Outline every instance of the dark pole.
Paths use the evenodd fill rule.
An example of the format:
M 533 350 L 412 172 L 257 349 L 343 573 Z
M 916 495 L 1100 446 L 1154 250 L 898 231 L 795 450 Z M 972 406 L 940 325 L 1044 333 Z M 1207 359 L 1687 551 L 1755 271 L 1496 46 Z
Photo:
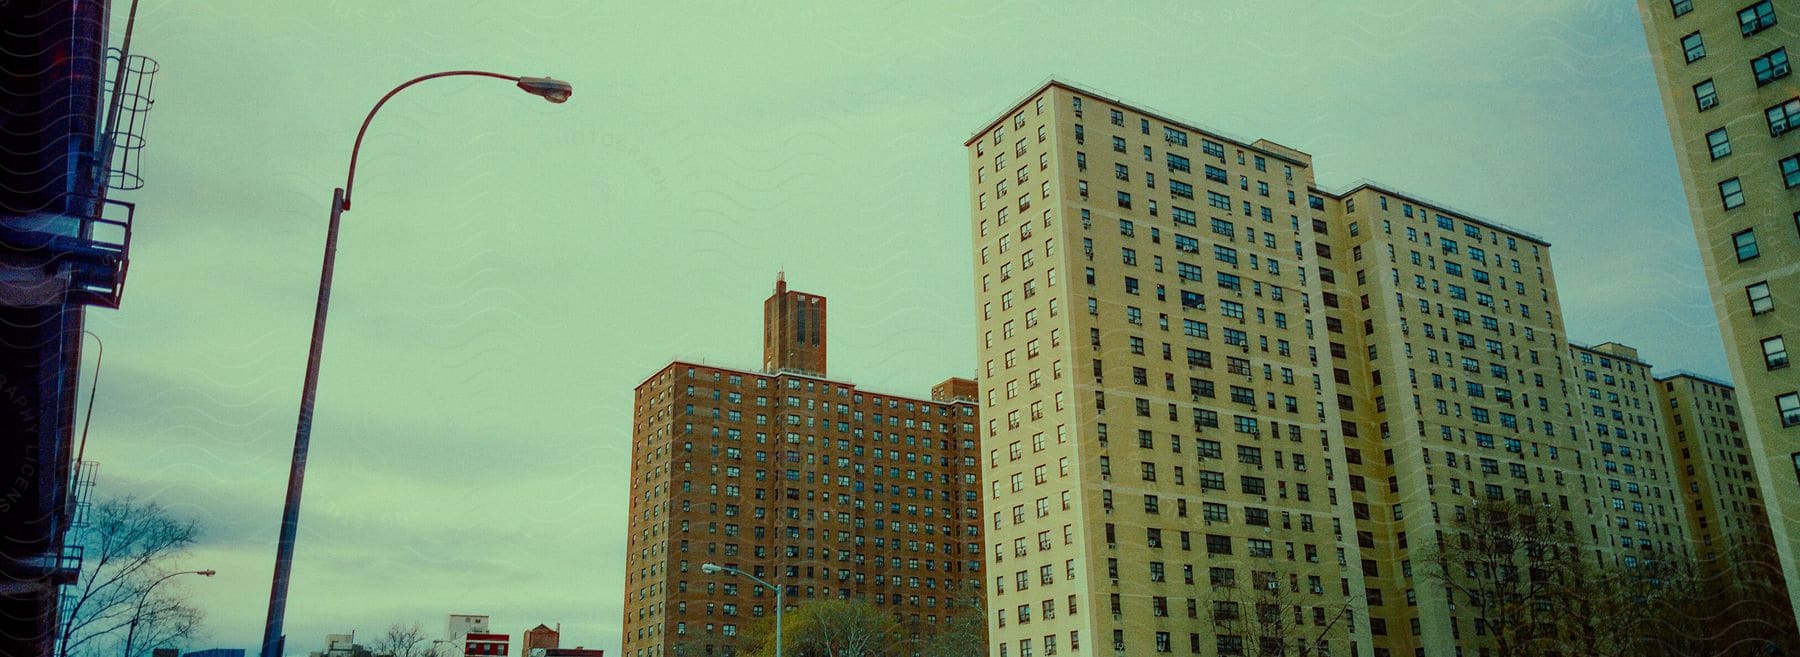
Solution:
M 372 120 L 384 104 L 400 91 L 425 80 L 454 76 L 475 76 L 495 78 L 515 82 L 520 89 L 556 103 L 564 102 L 571 94 L 570 86 L 564 82 L 547 78 L 525 78 L 481 71 L 457 70 L 424 75 L 400 84 L 381 98 L 369 112 L 359 130 L 353 147 L 345 186 L 334 191 L 314 320 L 281 525 L 261 653 L 261 657 L 282 657 L 285 610 L 313 419 L 317 384 L 328 312 L 341 214 L 350 208 L 356 164 L 362 140 Z
M 303 388 L 295 441 L 278 543 L 277 554 L 261 653 L 262 657 L 281 657 L 285 609 L 312 425 L 318 376 L 328 313 L 341 216 L 344 210 L 345 189 L 336 188 L 333 196 L 308 359 Z

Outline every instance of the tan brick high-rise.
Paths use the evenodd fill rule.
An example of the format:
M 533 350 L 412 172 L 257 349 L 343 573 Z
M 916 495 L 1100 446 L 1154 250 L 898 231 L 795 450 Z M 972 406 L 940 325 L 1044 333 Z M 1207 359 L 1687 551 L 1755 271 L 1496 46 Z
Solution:
M 1596 551 L 1610 556 L 1616 564 L 1628 567 L 1671 559 L 1684 563 L 1692 559 L 1690 530 L 1684 514 L 1687 505 L 1681 493 L 1662 399 L 1648 364 L 1642 361 L 1634 348 L 1616 343 L 1604 343 L 1591 347 L 1571 343 L 1569 351 L 1568 393 L 1575 422 L 1579 423 L 1589 459 L 1587 465 L 1596 485 L 1585 501 L 1589 536 L 1597 542 Z
M 1345 600 L 1364 597 L 1360 548 L 1346 533 L 1353 527 L 1342 452 L 1337 381 L 1315 373 L 1331 358 L 1314 309 L 1325 297 L 1316 271 L 1329 250 L 1299 218 L 1312 177 L 1310 156 L 1267 141 L 1241 141 L 1055 81 L 1035 90 L 965 142 L 970 172 L 986 487 L 990 656 L 1232 654 L 1243 651 L 1247 633 L 1236 629 L 1265 607 L 1300 617 L 1295 641 L 1322 642 L 1337 656 L 1370 650 L 1360 615 L 1344 617 Z
M 733 566 L 784 587 L 789 609 L 813 599 L 835 598 L 869 601 L 901 622 L 912 638 L 923 638 L 981 590 L 981 520 L 976 405 L 969 394 L 974 382 L 955 378 L 933 388 L 946 393 L 929 399 L 873 392 L 824 377 L 824 297 L 787 290 L 782 281 L 766 305 L 765 344 L 792 343 L 771 352 L 770 371 L 752 371 L 676 361 L 650 376 L 635 391 L 623 651 L 629 657 L 732 655 L 740 648 L 739 632 L 749 623 L 774 612 L 774 593 L 746 579 L 701 573 L 704 562 Z
M 1689 549 L 1665 434 L 1647 366 L 1624 346 L 1603 345 L 1598 405 L 1573 400 L 1588 366 L 1566 339 L 1547 240 L 1392 187 L 1367 182 L 1337 193 L 1314 186 L 1311 156 L 1265 140 L 1243 141 L 1054 80 L 1032 92 L 964 143 L 969 156 L 986 485 L 990 655 L 1272 654 L 1276 646 L 1249 646 L 1243 618 L 1262 605 L 1299 620 L 1278 647 L 1291 654 L 1450 656 L 1491 651 L 1469 605 L 1413 567 L 1447 529 L 1489 501 L 1516 500 L 1552 507 L 1585 542 L 1583 557 L 1626 568 L 1684 556 Z
M 1800 343 L 1800 135 L 1800 87 L 1792 73 L 1787 46 L 1800 46 L 1800 0 L 1719 2 L 1698 0 L 1638 0 L 1696 236 L 1731 372 L 1747 448 L 1757 476 L 1787 584 L 1790 606 L 1800 614 L 1800 497 L 1800 371 L 1790 365 L 1790 339 Z
M 1424 569 L 1440 535 L 1490 501 L 1511 500 L 1550 507 L 1588 541 L 1584 551 L 1605 562 L 1630 568 L 1686 545 L 1680 540 L 1658 540 L 1646 551 L 1639 539 L 1661 537 L 1667 526 L 1632 534 L 1631 548 L 1622 552 L 1601 530 L 1620 522 L 1601 502 L 1601 492 L 1613 486 L 1633 499 L 1656 499 L 1647 468 L 1606 473 L 1596 456 L 1600 448 L 1572 405 L 1569 352 L 1547 240 L 1392 187 L 1367 182 L 1340 193 L 1312 189 L 1311 228 L 1330 249 L 1316 274 L 1325 284 L 1320 323 L 1329 339 L 1331 377 L 1340 383 L 1343 445 L 1357 541 L 1363 552 L 1369 634 L 1377 657 L 1489 651 L 1467 599 L 1454 599 Z M 1675 506 L 1665 464 L 1659 498 L 1664 517 Z M 1647 368 L 1640 368 L 1639 396 L 1649 395 Z M 1646 451 L 1664 448 L 1661 440 L 1646 440 Z
M 1676 470 L 1686 502 L 1686 515 L 1695 556 L 1702 568 L 1715 569 L 1722 565 L 1715 562 L 1730 544 L 1766 545 L 1772 538 L 1762 497 L 1738 411 L 1738 398 L 1732 386 L 1697 374 L 1681 372 L 1656 380 L 1676 461 Z

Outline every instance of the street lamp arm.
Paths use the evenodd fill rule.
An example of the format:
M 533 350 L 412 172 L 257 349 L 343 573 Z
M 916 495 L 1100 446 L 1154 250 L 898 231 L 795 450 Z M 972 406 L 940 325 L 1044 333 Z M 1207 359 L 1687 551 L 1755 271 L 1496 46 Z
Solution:
M 135 631 L 143 612 L 143 608 L 147 601 L 148 597 L 157 586 L 171 578 L 182 575 L 194 574 L 209 577 L 213 576 L 217 571 L 210 570 L 182 571 L 170 573 L 163 576 L 147 586 L 141 595 L 134 614 L 130 621 L 125 647 L 125 657 L 131 657 L 135 635 Z
M 774 591 L 776 604 L 775 625 L 775 657 L 782 657 L 782 619 L 784 607 L 783 596 L 784 592 L 782 588 L 774 585 L 756 576 L 731 566 L 720 566 L 709 562 L 702 565 L 703 572 L 710 573 L 722 573 L 734 576 L 742 576 Z
M 521 77 L 476 70 L 457 70 L 433 73 L 417 77 L 401 84 L 392 89 L 375 104 L 363 121 L 355 139 L 350 159 L 344 196 L 341 207 L 346 211 L 350 209 L 357 159 L 364 136 L 374 117 L 386 102 L 401 91 L 418 83 L 437 78 L 457 76 L 473 76 L 488 77 L 510 81 L 518 82 Z
M 735 568 L 729 568 L 728 572 L 732 574 L 739 575 L 752 580 L 762 585 L 771 589 L 775 589 L 776 586 L 758 577 Z

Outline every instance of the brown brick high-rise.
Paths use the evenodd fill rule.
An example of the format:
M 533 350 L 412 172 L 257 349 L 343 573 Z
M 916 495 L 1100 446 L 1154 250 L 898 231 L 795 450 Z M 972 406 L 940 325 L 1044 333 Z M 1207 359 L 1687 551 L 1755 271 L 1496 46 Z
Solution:
M 789 291 L 781 280 L 766 305 L 766 356 L 764 373 L 674 361 L 636 387 L 622 652 L 629 657 L 737 654 L 742 629 L 773 612 L 774 594 L 746 578 L 703 574 L 700 565 L 711 562 L 734 567 L 784 587 L 788 609 L 821 598 L 865 600 L 895 617 L 913 638 L 925 638 L 970 596 L 981 596 L 981 508 L 975 382 L 956 378 L 935 386 L 932 400 L 859 390 L 854 384 L 824 379 L 825 298 Z

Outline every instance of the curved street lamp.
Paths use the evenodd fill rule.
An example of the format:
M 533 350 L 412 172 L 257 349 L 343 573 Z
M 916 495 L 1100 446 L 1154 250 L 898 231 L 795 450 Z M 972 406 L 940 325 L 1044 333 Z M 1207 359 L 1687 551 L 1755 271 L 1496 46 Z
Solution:
M 262 657 L 282 657 L 285 608 L 312 424 L 317 382 L 329 304 L 341 214 L 351 208 L 351 197 L 361 143 L 372 120 L 385 103 L 400 91 L 426 80 L 456 76 L 488 77 L 514 82 L 519 89 L 553 103 L 564 103 L 573 93 L 569 83 L 551 78 L 513 76 L 476 70 L 454 70 L 423 75 L 398 85 L 381 98 L 370 111 L 362 123 L 353 146 L 345 186 L 334 190 L 307 365 L 303 388 L 271 590 L 270 600 L 261 651 Z
M 775 638 L 775 657 L 782 657 L 782 631 L 783 589 L 774 585 L 762 579 L 733 567 L 708 562 L 702 564 L 701 569 L 704 574 L 723 574 L 733 576 L 742 576 L 774 590 L 776 597 Z
M 134 646 L 135 632 L 143 612 L 143 608 L 151 592 L 163 582 L 176 576 L 190 574 L 212 577 L 217 573 L 214 569 L 193 571 L 182 571 L 168 574 L 160 578 L 147 587 L 141 596 L 129 625 L 128 633 L 123 657 L 132 657 L 132 651 Z

